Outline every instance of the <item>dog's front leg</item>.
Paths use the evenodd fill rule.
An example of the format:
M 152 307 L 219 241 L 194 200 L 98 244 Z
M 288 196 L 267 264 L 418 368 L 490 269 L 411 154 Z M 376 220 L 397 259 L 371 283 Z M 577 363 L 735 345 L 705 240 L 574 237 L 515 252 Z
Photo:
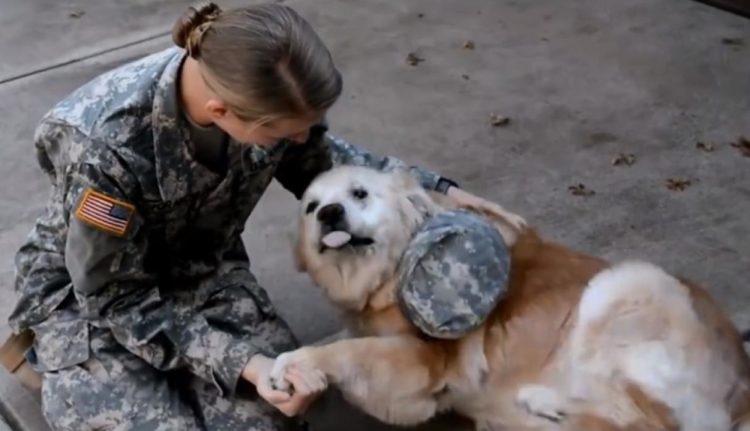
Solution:
M 281 355 L 277 358 L 271 375 L 274 385 L 281 389 L 289 389 L 283 377 L 287 368 L 294 367 L 303 372 L 322 371 L 331 383 L 339 388 L 347 400 L 371 415 L 386 423 L 397 425 L 413 425 L 425 421 L 435 415 L 438 405 L 435 394 L 444 388 L 445 354 L 440 345 L 427 343 L 410 336 L 401 335 L 385 337 L 368 337 L 343 340 L 321 346 L 308 346 Z

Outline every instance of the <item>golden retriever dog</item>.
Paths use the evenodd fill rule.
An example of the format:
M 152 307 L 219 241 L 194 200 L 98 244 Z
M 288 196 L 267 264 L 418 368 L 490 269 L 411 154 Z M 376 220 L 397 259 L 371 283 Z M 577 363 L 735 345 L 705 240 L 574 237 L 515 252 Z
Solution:
M 750 362 L 735 326 L 705 290 L 650 263 L 638 261 L 613 263 L 575 251 L 542 238 L 519 217 L 501 208 L 468 208 L 488 218 L 497 227 L 512 252 L 508 292 L 481 326 L 456 340 L 429 338 L 414 327 L 402 313 L 396 298 L 396 274 L 401 254 L 427 215 L 453 208 L 445 196 L 424 191 L 407 172 L 382 173 L 365 167 L 338 167 L 318 177 L 303 196 L 295 255 L 299 265 L 339 308 L 351 323 L 353 337 L 284 353 L 277 358 L 270 378 L 280 389 L 290 389 L 283 377 L 286 369 L 293 366 L 307 373 L 324 373 L 351 403 L 384 422 L 399 425 L 417 424 L 449 409 L 473 420 L 478 430 L 633 430 L 750 431 Z

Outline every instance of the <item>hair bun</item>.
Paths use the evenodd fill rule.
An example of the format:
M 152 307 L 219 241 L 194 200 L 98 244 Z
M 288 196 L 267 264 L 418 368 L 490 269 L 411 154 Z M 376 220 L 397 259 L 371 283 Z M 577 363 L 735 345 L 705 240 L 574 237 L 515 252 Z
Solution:
M 175 23 L 172 30 L 172 39 L 176 45 L 187 50 L 190 56 L 194 58 L 198 58 L 200 51 L 200 44 L 204 34 L 214 20 L 219 16 L 222 11 L 218 5 L 212 2 L 206 2 L 199 5 L 189 7 Z

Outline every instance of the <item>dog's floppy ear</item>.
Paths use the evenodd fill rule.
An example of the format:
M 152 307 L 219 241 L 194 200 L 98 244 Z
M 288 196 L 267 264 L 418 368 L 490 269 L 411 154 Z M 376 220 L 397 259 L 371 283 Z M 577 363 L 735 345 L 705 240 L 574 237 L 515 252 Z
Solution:
M 409 193 L 405 195 L 405 199 L 410 203 L 412 207 L 422 218 L 432 216 L 435 212 L 435 204 L 426 193 L 418 193 Z
M 409 191 L 417 189 L 421 189 L 421 186 L 417 180 L 411 172 L 407 168 L 403 168 L 399 167 L 394 169 L 391 174 L 393 177 L 395 186 L 402 191 Z
M 424 189 L 412 173 L 405 168 L 396 168 L 393 172 L 393 184 L 396 189 L 397 195 L 403 196 L 420 212 L 424 212 L 431 204 L 429 196 L 426 194 Z
M 413 175 L 407 169 L 396 169 L 393 173 L 394 178 L 393 186 L 395 189 L 395 194 L 402 202 L 398 207 L 401 214 L 401 220 L 411 225 L 419 224 L 423 220 L 436 212 L 437 208 L 436 204 L 431 198 L 426 191 Z

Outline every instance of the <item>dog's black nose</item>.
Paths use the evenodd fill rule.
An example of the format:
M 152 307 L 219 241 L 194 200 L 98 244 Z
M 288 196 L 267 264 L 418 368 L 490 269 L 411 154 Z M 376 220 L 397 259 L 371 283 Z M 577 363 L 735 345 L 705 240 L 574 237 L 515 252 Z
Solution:
M 319 210 L 317 214 L 317 218 L 319 221 L 328 225 L 334 225 L 341 221 L 345 213 L 344 207 L 340 204 L 336 203 L 337 204 L 329 204 L 324 206 Z

